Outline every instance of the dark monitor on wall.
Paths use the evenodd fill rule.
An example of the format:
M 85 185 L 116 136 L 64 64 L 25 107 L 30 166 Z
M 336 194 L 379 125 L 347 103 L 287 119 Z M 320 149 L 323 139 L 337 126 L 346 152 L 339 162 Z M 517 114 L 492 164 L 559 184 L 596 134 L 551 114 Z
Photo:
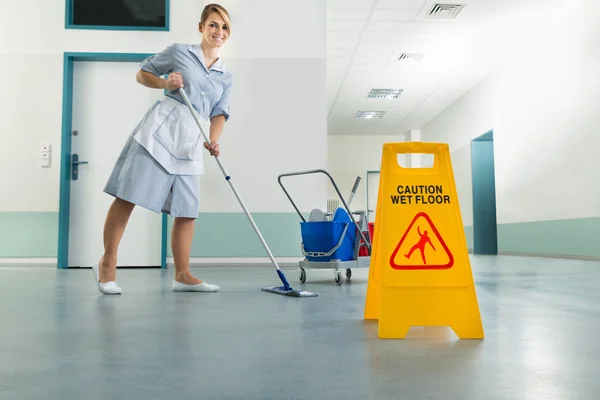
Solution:
M 98 29 L 155 30 L 168 30 L 169 14 L 169 0 L 66 0 L 67 6 L 67 28 L 84 29 Z

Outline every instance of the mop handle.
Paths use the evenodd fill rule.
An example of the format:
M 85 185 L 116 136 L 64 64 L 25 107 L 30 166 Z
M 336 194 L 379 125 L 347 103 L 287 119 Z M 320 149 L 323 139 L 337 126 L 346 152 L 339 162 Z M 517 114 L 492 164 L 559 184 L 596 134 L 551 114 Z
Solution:
M 267 253 L 272 262 L 278 271 L 279 273 L 280 269 L 267 244 L 240 196 L 237 191 L 233 183 L 224 166 L 217 155 L 215 158 L 226 180 L 227 180 L 237 199 L 244 211 Z M 205 141 L 210 144 L 210 140 L 204 131 L 200 122 L 183 88 L 178 88 L 179 92 L 195 120 Z
M 355 194 L 359 185 L 361 178 L 362 177 L 358 176 L 353 187 L 351 191 L 351 194 L 348 201 L 348 205 L 350 205 Z
M 203 130 L 202 125 L 191 104 L 183 88 L 178 88 L 179 92 L 183 98 L 184 101 L 191 113 L 200 130 L 201 134 L 203 137 L 206 143 L 210 144 L 211 143 L 210 139 Z M 222 172 L 228 181 L 229 179 L 229 175 L 220 160 L 216 155 L 215 158 Z

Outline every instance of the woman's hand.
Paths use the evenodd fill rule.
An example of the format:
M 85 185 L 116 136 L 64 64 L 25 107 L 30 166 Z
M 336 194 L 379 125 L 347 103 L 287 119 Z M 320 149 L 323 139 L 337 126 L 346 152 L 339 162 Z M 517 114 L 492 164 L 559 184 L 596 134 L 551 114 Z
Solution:
M 209 151 L 212 156 L 219 156 L 220 153 L 219 148 L 219 144 L 214 142 L 213 141 L 210 145 L 206 142 L 204 142 L 204 147 Z
M 165 83 L 165 89 L 169 91 L 174 91 L 185 86 L 183 84 L 183 79 L 180 73 L 176 72 L 174 72 L 170 74 L 169 75 Z

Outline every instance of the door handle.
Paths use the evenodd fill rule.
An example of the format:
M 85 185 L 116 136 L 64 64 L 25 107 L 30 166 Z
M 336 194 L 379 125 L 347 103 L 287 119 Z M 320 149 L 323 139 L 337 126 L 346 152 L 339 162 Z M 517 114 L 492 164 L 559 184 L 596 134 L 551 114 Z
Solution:
M 89 162 L 85 161 L 79 161 L 79 155 L 77 154 L 73 154 L 72 157 L 72 180 L 77 180 L 78 178 L 78 171 L 79 165 L 86 164 Z

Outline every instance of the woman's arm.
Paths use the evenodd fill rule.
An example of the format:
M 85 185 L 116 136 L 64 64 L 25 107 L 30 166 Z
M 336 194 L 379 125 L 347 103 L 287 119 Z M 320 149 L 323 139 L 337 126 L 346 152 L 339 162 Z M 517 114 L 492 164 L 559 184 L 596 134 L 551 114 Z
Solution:
M 210 130 L 209 135 L 210 145 L 205 142 L 204 147 L 209 151 L 211 155 L 215 156 L 219 156 L 220 152 L 218 140 L 219 140 L 223 130 L 224 125 L 226 120 L 224 115 L 218 115 L 211 118 Z
M 211 114 L 210 121 L 211 119 L 210 137 L 211 143 L 217 143 L 221 136 L 225 124 L 229 117 L 229 105 L 231 96 L 232 88 L 232 80 L 226 84 L 223 94 L 212 109 Z
M 224 126 L 225 122 L 225 115 L 219 115 L 211 118 L 210 131 L 209 138 L 212 144 L 217 143 L 220 138 L 223 131 Z
M 145 86 L 150 88 L 163 89 L 170 91 L 174 91 L 183 86 L 183 79 L 180 73 L 174 72 L 170 74 L 167 79 L 164 79 L 151 73 L 141 70 L 140 69 L 136 75 L 136 81 L 141 84 Z
M 140 69 L 136 75 L 136 81 L 141 84 L 147 87 L 151 88 L 162 89 L 166 89 L 167 84 L 167 80 L 166 80 L 151 73 L 141 70 Z

